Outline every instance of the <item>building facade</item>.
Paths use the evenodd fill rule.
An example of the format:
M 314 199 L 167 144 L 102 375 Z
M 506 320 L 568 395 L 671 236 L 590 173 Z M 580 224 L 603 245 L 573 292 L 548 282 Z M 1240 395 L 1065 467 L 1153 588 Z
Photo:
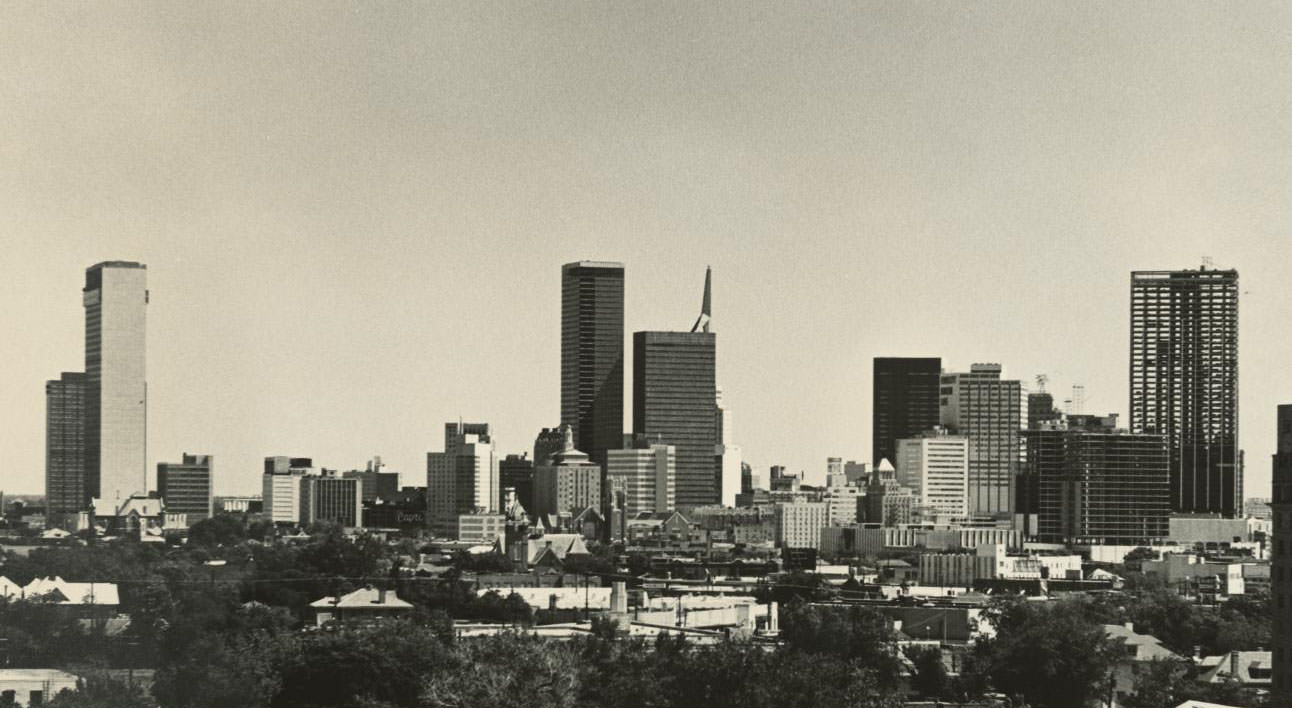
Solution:
M 716 359 L 716 334 L 709 332 L 647 332 L 634 332 L 633 385 L 633 432 L 651 442 L 671 445 L 676 448 L 676 506 L 682 510 L 720 503 L 722 484 L 715 462 L 715 448 L 718 443 L 715 371 Z
M 275 456 L 265 458 L 262 486 L 263 511 L 273 523 L 288 524 L 299 524 L 302 512 L 301 497 L 301 478 L 314 472 L 311 458 Z
M 347 527 L 362 527 L 362 480 L 358 478 L 344 478 L 328 470 L 328 474 L 304 476 L 300 478 L 301 490 L 301 512 L 300 523 L 311 524 L 318 522 L 335 523 Z
M 940 420 L 949 433 L 967 438 L 969 446 L 968 485 L 968 510 L 971 515 L 1001 517 L 1012 515 L 1015 507 L 1015 478 L 1020 470 L 1020 428 L 1023 404 L 1021 381 L 1002 379 L 1002 367 L 998 364 L 973 364 L 968 373 L 950 373 L 942 375 L 940 393 Z
M 436 534 L 450 537 L 456 534 L 458 529 L 457 516 L 466 513 L 497 512 L 500 495 L 498 460 L 494 453 L 490 428 L 487 423 L 467 423 L 458 422 L 445 424 L 444 451 L 427 453 L 427 491 L 429 520 Z
M 573 427 L 575 448 L 588 453 L 593 461 L 603 463 L 605 450 L 621 448 L 623 431 L 624 343 L 624 265 L 616 262 L 579 261 L 562 266 L 561 375 L 561 422 Z M 535 465 L 543 464 L 544 460 L 535 454 Z
M 67 517 L 87 508 L 89 500 L 85 482 L 85 426 L 84 413 L 85 375 L 81 373 L 64 372 L 59 379 L 46 382 L 46 456 L 45 485 L 47 524 L 54 526 L 63 526 Z
M 505 508 L 508 488 L 513 491 L 516 501 L 527 511 L 532 510 L 534 483 L 534 464 L 525 453 L 519 455 L 509 454 L 499 462 L 499 512 Z
M 1229 517 L 1242 515 L 1243 482 L 1241 453 L 1238 449 L 1238 273 L 1234 270 L 1212 270 L 1204 267 L 1194 271 L 1134 271 L 1131 276 L 1130 337 L 1130 428 L 1132 432 L 1165 435 L 1170 453 L 1170 495 L 1172 511 L 1186 513 L 1218 513 Z
M 644 512 L 653 513 L 673 511 L 676 501 L 676 448 L 670 445 L 654 444 L 639 449 L 607 450 L 606 478 L 611 497 L 611 507 L 622 512 L 624 518 L 633 518 Z
M 564 450 L 549 456 L 548 464 L 535 467 L 534 484 L 534 509 L 530 512 L 541 518 L 566 513 L 578 514 L 590 507 L 600 511 L 602 507 L 602 467 L 591 460 L 588 455 L 574 448 L 572 430 L 568 430 Z
M 1169 533 L 1169 506 L 1168 457 L 1165 439 L 1159 435 L 1130 433 L 1116 428 L 1116 416 L 1069 416 L 1065 426 L 1026 431 L 1027 453 L 1026 476 L 1037 491 L 1037 539 L 1048 542 L 1151 545 L 1164 541 Z
M 149 296 L 146 283 L 146 265 L 132 262 L 108 261 L 87 268 L 83 298 L 85 313 L 85 483 L 88 496 L 111 501 L 147 493 L 145 344 L 146 312 Z
M 723 404 L 721 387 L 715 391 L 716 411 L 715 427 L 718 437 L 715 452 L 716 475 L 720 485 L 720 501 L 723 506 L 735 507 L 736 495 L 743 491 L 743 464 L 741 447 L 734 444 L 731 412 Z
M 185 452 L 180 463 L 159 463 L 157 473 L 157 487 L 167 513 L 185 513 L 189 526 L 213 515 L 213 458 L 209 455 L 191 455 Z
M 828 526 L 828 510 L 825 502 L 776 503 L 776 540 L 779 546 L 791 548 L 820 548 L 822 529 Z
M 918 437 L 898 440 L 896 480 L 918 497 L 918 504 L 941 517 L 962 518 L 967 517 L 969 443 L 967 437 L 948 434 L 940 425 L 935 431 Z
M 941 370 L 941 358 L 875 357 L 873 361 L 872 422 L 873 465 L 877 467 L 881 459 L 896 460 L 897 440 L 916 436 L 930 430 L 939 423 L 939 390 Z
M 1272 637 L 1272 689 L 1274 696 L 1273 705 L 1287 705 L 1292 699 L 1292 404 L 1278 405 L 1276 428 L 1277 446 L 1272 463 L 1272 499 L 1270 504 L 1273 517 L 1273 543 L 1271 553 L 1271 591 L 1269 606 L 1273 618 Z

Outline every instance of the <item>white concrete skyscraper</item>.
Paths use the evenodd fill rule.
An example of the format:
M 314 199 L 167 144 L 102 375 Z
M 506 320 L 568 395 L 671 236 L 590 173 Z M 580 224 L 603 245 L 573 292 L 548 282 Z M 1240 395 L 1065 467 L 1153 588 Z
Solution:
M 145 376 L 146 309 L 149 297 L 146 282 L 146 266 L 135 262 L 107 261 L 87 268 L 83 299 L 85 314 L 85 391 L 84 395 L 86 488 L 88 496 L 113 504 L 132 496 L 147 493 L 146 433 L 147 394 Z

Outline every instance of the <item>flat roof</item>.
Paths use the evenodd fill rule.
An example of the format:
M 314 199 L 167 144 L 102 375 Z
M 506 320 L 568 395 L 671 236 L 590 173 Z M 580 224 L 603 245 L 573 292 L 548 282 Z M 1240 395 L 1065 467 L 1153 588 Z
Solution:
M 624 269 L 624 264 L 620 262 L 600 261 L 584 260 L 564 264 L 562 267 L 563 270 L 575 268 L 595 268 Z
M 106 261 L 98 263 L 87 268 L 87 272 L 107 268 L 129 268 L 146 269 L 146 265 L 141 263 L 130 261 L 117 261 Z

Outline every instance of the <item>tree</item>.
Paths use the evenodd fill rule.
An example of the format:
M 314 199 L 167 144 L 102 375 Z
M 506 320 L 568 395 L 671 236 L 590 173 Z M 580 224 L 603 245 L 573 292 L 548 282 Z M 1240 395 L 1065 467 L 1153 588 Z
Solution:
M 1121 648 L 1108 638 L 1101 626 L 1089 620 L 1080 600 L 1066 600 L 1044 604 L 1011 598 L 992 607 L 987 614 L 997 631 L 996 638 L 983 642 L 991 655 L 991 681 L 996 688 L 1010 695 L 1023 695 L 1028 702 L 1042 708 L 1081 708 L 1104 695 L 1109 685 L 1111 673 Z
M 218 514 L 195 523 L 189 530 L 189 546 L 194 547 L 205 547 L 232 546 L 242 543 L 246 538 L 245 520 L 238 516 L 227 514 Z
M 158 704 L 145 694 L 141 687 L 115 680 L 105 675 L 92 675 L 78 682 L 75 691 L 66 689 L 57 694 L 47 705 L 51 708 L 154 708 Z
M 1150 661 L 1137 676 L 1133 684 L 1132 695 L 1128 696 L 1123 703 L 1124 708 L 1174 708 L 1184 700 L 1180 690 L 1187 672 L 1187 668 L 1183 661 L 1176 660 Z
M 895 636 L 888 620 L 883 614 L 859 605 L 833 606 L 817 606 L 798 600 L 785 607 L 781 614 L 782 638 L 790 648 L 805 653 L 819 655 L 833 655 L 848 661 L 853 661 L 874 671 L 875 678 L 881 687 L 890 688 L 896 685 L 900 671 L 900 663 L 894 651 Z
M 913 668 L 910 686 L 922 696 L 933 699 L 949 698 L 950 690 L 950 681 L 944 665 L 941 649 L 935 647 L 927 648 L 913 648 L 907 651 L 908 658 L 912 661 Z

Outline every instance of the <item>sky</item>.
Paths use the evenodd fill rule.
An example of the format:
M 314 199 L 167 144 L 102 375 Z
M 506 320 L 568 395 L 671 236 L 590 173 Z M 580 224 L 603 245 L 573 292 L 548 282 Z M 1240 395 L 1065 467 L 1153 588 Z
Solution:
M 745 459 L 758 470 L 779 463 L 821 481 L 827 456 L 869 461 L 872 356 L 941 356 L 949 371 L 991 361 L 1028 383 L 1045 373 L 1057 398 L 1084 384 L 1087 412 L 1127 412 L 1129 271 L 1198 267 L 1204 257 L 1240 273 L 1241 444 L 1247 452 L 1247 496 L 1267 496 L 1276 404 L 1292 401 L 1292 289 L 1286 288 L 1292 211 L 1292 3 L 1032 2 L 588 3 L 38 2 L 0 4 L 0 489 L 12 494 L 43 492 L 45 380 L 83 369 L 83 270 L 104 259 L 148 264 L 149 467 L 188 452 L 215 455 L 216 494 L 257 493 L 263 456 L 311 456 L 317 465 L 350 470 L 379 454 L 407 485 L 425 483 L 425 453 L 441 449 L 445 421 L 489 421 L 501 453 L 529 451 L 539 428 L 558 424 L 560 264 L 585 258 L 626 263 L 626 331 L 689 328 L 699 311 L 705 266 L 712 266 L 719 379 Z

